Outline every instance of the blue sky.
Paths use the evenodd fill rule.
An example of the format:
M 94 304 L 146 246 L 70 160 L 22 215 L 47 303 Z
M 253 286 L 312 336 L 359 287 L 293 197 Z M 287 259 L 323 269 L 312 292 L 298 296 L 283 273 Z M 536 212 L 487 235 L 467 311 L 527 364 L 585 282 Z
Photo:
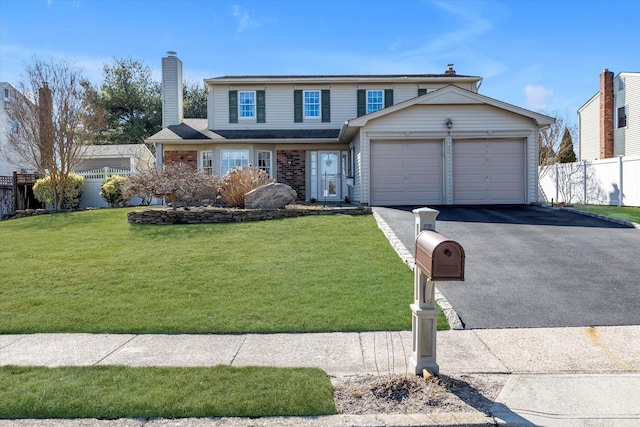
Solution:
M 98 84 L 102 77 L 102 66 L 114 57 L 132 57 L 154 68 L 158 78 L 161 58 L 169 50 L 176 50 L 183 64 L 185 78 L 192 81 L 224 75 L 273 74 L 354 74 L 443 73 L 448 63 L 454 63 L 457 73 L 484 77 L 479 93 L 525 108 L 557 114 L 574 123 L 577 109 L 598 91 L 598 76 L 605 67 L 617 74 L 622 71 L 640 71 L 640 2 L 631 0 L 534 1 L 324 0 L 253 1 L 201 0 L 170 1 L 154 0 L 0 0 L 0 80 L 15 84 L 32 56 L 62 58 L 80 67 L 91 81 Z

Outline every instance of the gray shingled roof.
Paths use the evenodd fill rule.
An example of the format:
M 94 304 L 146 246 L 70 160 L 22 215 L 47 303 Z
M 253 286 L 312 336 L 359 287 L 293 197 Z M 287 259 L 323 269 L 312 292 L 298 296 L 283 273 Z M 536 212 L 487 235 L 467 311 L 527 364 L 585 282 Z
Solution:
M 204 139 L 212 139 L 198 131 L 185 123 L 180 123 L 182 124 L 168 126 L 168 129 L 172 131 L 182 139 L 189 139 L 193 140 Z
M 302 80 L 307 79 L 334 78 L 338 79 L 343 78 L 394 78 L 440 78 L 444 77 L 449 78 L 454 78 L 458 77 L 467 78 L 475 78 L 479 76 L 473 76 L 457 74 L 388 74 L 372 75 L 363 74 L 361 75 L 233 75 L 214 77 L 206 80 L 238 79 L 298 79 Z

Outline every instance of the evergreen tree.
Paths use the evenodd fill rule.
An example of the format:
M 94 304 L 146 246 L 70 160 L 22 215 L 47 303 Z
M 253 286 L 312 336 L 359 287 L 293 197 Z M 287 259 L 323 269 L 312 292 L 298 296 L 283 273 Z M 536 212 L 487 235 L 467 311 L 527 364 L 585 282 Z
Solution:
M 207 118 L 207 94 L 204 86 L 193 83 L 189 83 L 185 82 L 183 86 L 184 88 L 184 118 Z
M 569 129 L 565 127 L 564 133 L 556 156 L 556 162 L 561 163 L 570 163 L 576 161 L 576 156 L 574 151 L 572 137 Z

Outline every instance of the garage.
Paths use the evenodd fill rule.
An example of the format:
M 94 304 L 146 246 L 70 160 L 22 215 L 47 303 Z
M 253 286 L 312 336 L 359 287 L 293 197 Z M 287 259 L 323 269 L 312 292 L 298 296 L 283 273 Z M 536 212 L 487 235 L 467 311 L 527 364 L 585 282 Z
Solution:
M 371 170 L 375 171 L 371 176 L 371 197 L 373 205 L 409 205 L 442 204 L 443 200 L 443 147 L 442 140 L 438 141 L 372 141 L 371 146 Z
M 525 149 L 523 140 L 493 139 L 483 140 L 453 140 L 453 203 L 457 205 L 464 204 L 525 204 Z

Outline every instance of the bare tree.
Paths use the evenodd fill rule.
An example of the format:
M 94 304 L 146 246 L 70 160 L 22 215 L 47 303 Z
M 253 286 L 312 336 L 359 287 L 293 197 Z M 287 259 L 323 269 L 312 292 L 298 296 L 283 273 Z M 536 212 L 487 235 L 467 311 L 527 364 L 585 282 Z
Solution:
M 81 71 L 62 61 L 51 60 L 47 61 L 35 58 L 25 69 L 25 80 L 18 84 L 18 92 L 15 102 L 11 103 L 7 113 L 13 129 L 7 132 L 9 149 L 13 158 L 44 175 L 50 176 L 52 186 L 54 193 L 54 209 L 61 210 L 64 199 L 64 189 L 68 176 L 79 162 L 87 146 L 92 140 L 95 131 L 102 126 L 104 115 L 95 103 L 96 91 L 83 77 Z
M 555 123 L 540 129 L 538 141 L 539 148 L 538 152 L 539 158 L 539 179 L 547 174 L 552 166 L 556 161 L 557 154 L 558 154 L 563 136 L 567 130 L 572 135 L 574 140 L 577 133 L 577 129 L 575 125 L 569 124 L 567 119 L 562 117 L 556 113 L 542 113 L 555 119 Z

